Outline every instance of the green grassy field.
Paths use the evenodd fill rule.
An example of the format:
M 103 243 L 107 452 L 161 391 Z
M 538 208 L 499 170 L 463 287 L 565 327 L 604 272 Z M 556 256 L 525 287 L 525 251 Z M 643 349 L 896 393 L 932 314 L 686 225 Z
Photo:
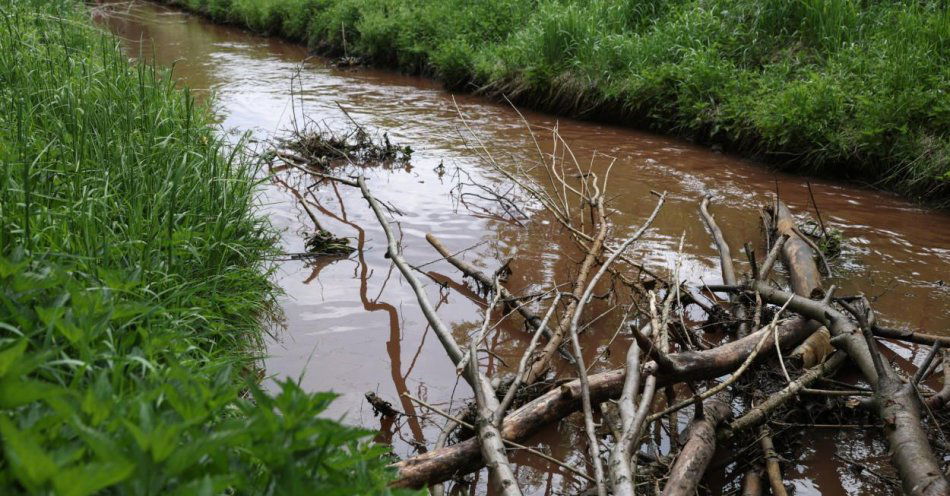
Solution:
M 515 102 L 561 113 L 608 119 L 680 135 L 706 143 L 717 143 L 792 170 L 854 179 L 944 204 L 950 201 L 950 5 L 942 0 L 412 0 L 171 0 L 213 18 L 307 43 L 321 53 L 362 56 L 368 62 L 436 76 L 452 87 L 511 97 Z
M 289 380 L 272 396 L 258 388 L 261 335 L 276 292 L 268 279 L 275 236 L 269 224 L 254 212 L 255 167 L 215 136 L 208 111 L 153 67 L 129 64 L 112 39 L 91 28 L 80 4 L 73 1 L 0 2 L 0 441 L 0 493 L 87 495 L 104 489 L 121 494 L 319 494 L 386 493 L 383 448 L 366 445 L 367 433 L 318 416 L 334 397 L 328 393 L 307 394 Z

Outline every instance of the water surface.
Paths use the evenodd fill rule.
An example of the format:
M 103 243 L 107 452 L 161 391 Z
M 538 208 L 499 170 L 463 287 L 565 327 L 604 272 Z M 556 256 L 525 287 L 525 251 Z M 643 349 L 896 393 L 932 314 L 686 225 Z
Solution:
M 193 15 L 147 3 L 113 3 L 93 9 L 97 18 L 120 38 L 130 54 L 174 67 L 173 75 L 202 97 L 212 93 L 222 130 L 234 136 L 247 131 L 258 140 L 270 139 L 309 117 L 337 130 L 351 127 L 340 106 L 364 127 L 386 131 L 393 141 L 413 147 L 412 168 L 366 171 L 374 194 L 403 212 L 395 218 L 406 258 L 428 275 L 427 293 L 462 343 L 480 322 L 484 303 L 423 238 L 433 231 L 454 251 L 466 250 L 463 257 L 491 272 L 515 254 L 509 286 L 518 293 L 569 281 L 573 267 L 571 242 L 540 214 L 522 226 L 465 207 L 453 192 L 463 171 L 479 181 L 504 185 L 477 154 L 456 107 L 501 164 L 525 163 L 538 157 L 535 144 L 515 109 L 475 96 L 446 92 L 435 81 L 369 69 L 334 69 L 299 46 L 210 23 Z M 267 349 L 266 371 L 271 377 L 297 377 L 308 390 L 332 390 L 342 394 L 330 414 L 381 431 L 380 439 L 392 442 L 397 456 L 411 456 L 419 445 L 432 447 L 440 424 L 412 417 L 395 425 L 379 425 L 362 396 L 372 390 L 408 413 L 421 413 L 401 395 L 406 392 L 448 409 L 457 408 L 470 396 L 417 307 L 414 294 L 385 257 L 385 235 L 358 193 L 350 188 L 318 188 L 314 210 L 332 233 L 351 238 L 358 251 L 348 259 L 280 262 L 276 281 L 281 286 L 284 321 Z M 697 283 L 720 283 L 716 253 L 698 215 L 698 200 L 705 194 L 715 195 L 713 210 L 737 258 L 746 240 L 762 250 L 761 224 L 756 210 L 775 190 L 798 213 L 812 210 L 805 178 L 773 172 L 765 166 L 678 140 L 628 129 L 525 112 L 544 150 L 551 150 L 550 129 L 556 126 L 581 163 L 602 167 L 611 160 L 612 223 L 617 238 L 634 231 L 655 205 L 650 191 L 669 191 L 670 199 L 651 230 L 632 252 L 653 268 L 669 268 L 681 236 L 685 236 L 683 277 Z M 950 331 L 950 215 L 921 209 L 893 195 L 847 184 L 811 178 L 815 198 L 827 225 L 844 233 L 845 252 L 835 265 L 840 294 L 863 291 L 873 299 L 880 321 L 940 334 Z M 885 448 L 874 433 L 828 431 L 806 436 L 800 449 L 804 456 L 784 469 L 797 494 L 862 494 L 880 484 L 855 474 L 832 455 L 884 461 Z M 305 187 L 293 174 L 283 174 L 284 185 L 269 181 L 261 190 L 263 209 L 282 233 L 282 249 L 289 254 L 302 252 L 312 224 L 286 187 Z M 518 453 L 518 475 L 525 487 L 538 494 L 576 492 L 584 484 L 542 460 Z M 585 349 L 594 371 L 620 366 L 627 341 L 622 337 L 605 349 L 620 320 L 616 316 L 598 321 L 586 335 Z M 580 422 L 572 418 L 538 435 L 531 443 L 566 461 L 582 464 Z M 516 318 L 491 335 L 492 352 L 485 362 L 490 370 L 516 364 L 527 338 Z M 920 360 L 917 348 L 893 345 L 901 357 Z M 735 488 L 712 477 L 710 483 L 728 490 Z

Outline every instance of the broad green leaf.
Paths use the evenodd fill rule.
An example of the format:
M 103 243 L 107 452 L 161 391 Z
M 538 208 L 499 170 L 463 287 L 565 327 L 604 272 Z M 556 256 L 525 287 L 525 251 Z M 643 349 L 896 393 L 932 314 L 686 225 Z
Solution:
M 49 328 L 54 327 L 63 317 L 66 311 L 66 308 L 61 306 L 51 307 L 46 307 L 38 306 L 34 308 L 37 315 L 44 324 Z
M 171 454 L 177 446 L 182 428 L 182 426 L 176 425 L 158 425 L 150 434 L 151 439 L 150 444 L 153 460 L 157 462 L 162 462 Z
M 14 377 L 5 377 L 0 380 L 0 409 L 6 409 L 15 408 L 50 396 L 61 392 L 60 388 L 51 384 L 34 380 L 25 379 L 21 379 Z
M 56 322 L 55 327 L 72 345 L 80 341 L 83 337 L 85 333 L 82 327 L 78 326 L 68 318 L 67 319 L 63 319 Z
M 9 370 L 12 364 L 18 360 L 23 354 L 27 346 L 28 342 L 26 339 L 21 339 L 14 345 L 0 352 L 0 378 L 4 377 Z
M 53 479 L 53 484 L 59 496 L 87 496 L 122 481 L 130 476 L 135 468 L 134 464 L 123 460 L 103 463 L 93 463 L 66 469 L 55 475 Z
M 43 484 L 55 473 L 57 468 L 53 460 L 36 441 L 30 433 L 19 431 L 10 419 L 4 416 L 0 416 L 0 433 L 3 439 L 4 451 L 16 476 L 25 486 L 35 488 Z
M 131 433 L 141 451 L 148 451 L 150 444 L 150 440 L 148 435 L 138 426 L 129 420 L 123 419 L 123 423 L 128 431 Z
M 84 424 L 77 420 L 71 423 L 77 431 L 84 442 L 95 455 L 102 459 L 108 459 L 111 457 L 118 456 L 122 451 L 120 445 L 107 435 Z

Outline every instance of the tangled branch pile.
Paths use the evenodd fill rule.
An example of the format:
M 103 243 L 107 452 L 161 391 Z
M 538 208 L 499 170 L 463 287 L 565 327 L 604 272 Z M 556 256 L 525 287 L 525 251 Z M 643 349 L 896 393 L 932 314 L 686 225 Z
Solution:
M 491 486 L 500 494 L 522 494 L 507 454 L 511 448 L 527 450 L 587 481 L 597 495 L 648 493 L 695 495 L 718 447 L 730 447 L 746 494 L 761 494 L 767 485 L 773 494 L 786 494 L 772 426 L 797 426 L 800 430 L 828 419 L 873 418 L 888 446 L 896 475 L 881 479 L 917 496 L 950 494 L 944 464 L 934 450 L 946 455 L 947 443 L 930 444 L 932 439 L 943 439 L 947 423 L 941 409 L 950 397 L 950 380 L 941 391 L 930 391 L 920 382 L 943 364 L 943 376 L 950 376 L 950 363 L 940 348 L 947 338 L 891 330 L 877 326 L 871 302 L 862 295 L 840 296 L 821 279 L 831 271 L 814 241 L 800 230 L 789 208 L 777 198 L 761 211 L 766 243 L 762 258 L 746 243 L 747 274 L 738 274 L 732 251 L 710 209 L 711 197 L 700 200 L 700 215 L 718 250 L 723 285 L 692 287 L 680 279 L 678 262 L 667 276 L 648 269 L 630 255 L 630 249 L 649 230 L 665 204 L 667 194 L 658 192 L 655 208 L 632 233 L 619 240 L 609 218 L 610 165 L 598 172 L 570 160 L 543 153 L 537 165 L 500 165 L 482 143 L 477 148 L 491 169 L 505 178 L 570 236 L 581 254 L 570 281 L 524 297 L 512 293 L 504 284 L 508 264 L 489 274 L 454 256 L 432 233 L 426 239 L 441 256 L 485 290 L 486 309 L 480 328 L 468 343 L 459 343 L 433 307 L 413 266 L 404 257 L 385 210 L 360 174 L 344 177 L 319 174 L 320 180 L 358 188 L 387 235 L 387 254 L 417 295 L 418 304 L 453 364 L 475 393 L 469 413 L 462 418 L 411 397 L 419 405 L 447 419 L 446 430 L 433 449 L 395 464 L 398 474 L 394 487 L 431 487 L 436 494 L 443 491 L 441 484 L 487 466 Z M 579 334 L 595 331 L 590 304 L 595 295 L 614 301 L 613 311 L 624 313 L 622 333 L 629 341 L 624 368 L 589 375 Z M 498 313 L 520 315 L 530 339 L 511 377 L 488 377 L 476 357 Z M 576 412 L 584 419 L 586 466 L 575 466 L 519 444 L 542 429 Z M 934 346 L 926 361 L 908 376 L 893 366 L 882 349 L 881 337 L 907 340 Z M 649 432 L 655 423 L 668 431 L 674 441 L 664 454 Z M 861 373 L 853 385 L 827 381 L 847 364 Z M 683 317 L 688 306 L 699 307 L 707 322 L 693 323 Z M 563 360 L 572 365 L 573 377 L 557 377 L 555 364 Z M 495 198 L 505 213 L 517 202 Z M 453 437 L 449 432 L 466 427 L 474 435 Z M 686 429 L 679 429 L 681 413 L 690 413 Z M 811 388 L 820 379 L 834 389 Z M 782 262 L 787 279 L 772 269 Z M 558 147 L 568 145 L 554 132 Z

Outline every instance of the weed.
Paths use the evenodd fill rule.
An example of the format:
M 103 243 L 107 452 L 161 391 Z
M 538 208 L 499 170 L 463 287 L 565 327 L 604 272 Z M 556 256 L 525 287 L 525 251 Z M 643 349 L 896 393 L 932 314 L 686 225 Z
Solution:
M 364 442 L 369 433 L 320 417 L 334 395 L 304 392 L 294 381 L 279 382 L 272 396 L 258 387 L 260 336 L 275 295 L 266 261 L 275 255 L 275 232 L 255 211 L 256 165 L 244 159 L 240 148 L 228 147 L 214 134 L 209 113 L 153 66 L 128 64 L 113 40 L 92 29 L 73 0 L 4 2 L 0 15 L 0 360 L 0 492 L 85 495 L 107 490 L 123 494 L 178 493 L 323 494 L 386 493 L 389 477 L 381 449 Z
M 857 0 L 453 0 L 168 0 L 225 21 L 299 40 L 328 55 L 349 57 L 439 77 L 451 86 L 504 94 L 517 102 L 564 113 L 603 116 L 675 133 L 704 142 L 723 144 L 787 168 L 875 183 L 914 197 L 950 202 L 950 100 L 945 93 L 950 84 L 950 8 L 944 0 L 861 2 Z

